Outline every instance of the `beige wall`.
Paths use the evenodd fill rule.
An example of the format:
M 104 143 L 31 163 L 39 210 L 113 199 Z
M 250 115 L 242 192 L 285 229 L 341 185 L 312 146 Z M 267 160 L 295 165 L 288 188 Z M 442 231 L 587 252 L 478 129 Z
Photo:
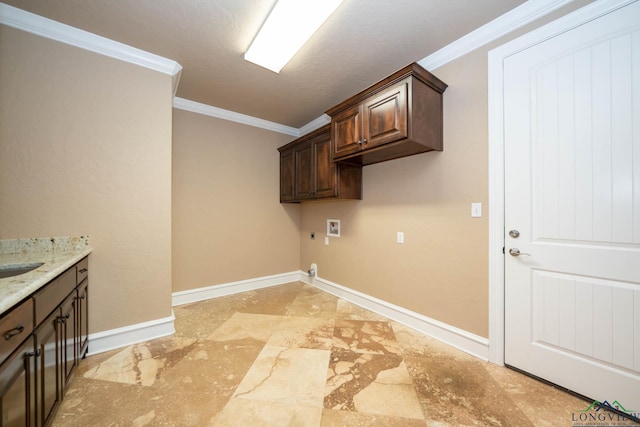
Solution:
M 279 155 L 277 148 L 295 138 L 277 133 L 181 110 L 174 109 L 173 130 L 173 292 L 180 291 L 299 270 L 300 260 L 299 221 L 300 206 L 279 204 Z
M 0 238 L 8 238 L 88 235 L 94 251 L 90 259 L 90 333 L 171 316 L 171 148 L 172 82 L 169 76 L 0 25 Z
M 486 66 L 482 67 L 482 55 L 478 53 L 466 56 L 450 66 L 438 70 L 435 74 L 449 85 L 444 97 L 444 151 L 427 153 L 368 166 L 363 169 L 363 201 L 306 204 L 302 208 L 301 244 L 302 250 L 301 267 L 306 269 L 311 262 L 317 262 L 320 277 L 485 337 L 488 329 L 488 232 L 487 209 L 488 195 L 486 100 Z M 341 238 L 331 238 L 328 246 L 323 245 L 327 218 L 341 219 Z M 482 218 L 470 218 L 471 202 L 482 202 L 484 210 Z M 405 244 L 395 243 L 398 230 L 405 233 Z M 310 240 L 310 231 L 320 232 L 321 239 Z

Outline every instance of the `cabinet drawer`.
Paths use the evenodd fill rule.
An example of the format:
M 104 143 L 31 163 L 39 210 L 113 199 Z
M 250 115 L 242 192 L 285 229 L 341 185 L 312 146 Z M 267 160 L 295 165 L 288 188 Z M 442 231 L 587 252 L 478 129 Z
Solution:
M 88 275 L 88 257 L 86 257 L 80 261 L 76 264 L 76 284 L 80 284 Z
M 35 309 L 35 324 L 39 324 L 75 289 L 76 283 L 76 268 L 72 267 L 34 295 Z
M 33 332 L 33 315 L 34 311 L 32 298 L 29 298 L 15 308 L 9 311 L 7 315 L 0 319 L 0 332 L 3 336 L 0 336 L 0 364 Z

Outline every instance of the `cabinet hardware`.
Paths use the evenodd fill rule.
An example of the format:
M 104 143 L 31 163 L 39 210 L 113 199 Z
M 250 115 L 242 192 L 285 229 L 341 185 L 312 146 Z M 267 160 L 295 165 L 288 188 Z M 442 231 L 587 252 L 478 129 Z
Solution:
M 88 271 L 88 269 L 86 268 L 82 268 L 84 269 L 79 270 L 79 273 L 84 273 Z
M 24 327 L 22 325 L 18 325 L 18 326 L 6 332 L 4 336 L 5 340 L 9 340 L 10 339 L 14 336 L 18 335 L 24 331 Z
M 39 357 L 41 354 L 41 349 L 38 348 L 36 351 L 27 353 L 26 355 L 29 357 Z

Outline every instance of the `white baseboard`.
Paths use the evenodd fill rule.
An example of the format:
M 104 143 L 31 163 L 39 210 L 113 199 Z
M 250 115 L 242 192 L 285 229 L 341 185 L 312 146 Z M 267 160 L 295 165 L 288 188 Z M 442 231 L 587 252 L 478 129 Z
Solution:
M 301 271 L 292 272 L 239 281 L 184 291 L 176 292 L 172 294 L 172 305 L 176 306 L 219 297 L 283 284 L 302 280 L 306 274 Z
M 489 340 L 461 329 L 343 286 L 319 277 L 311 278 L 304 272 L 300 270 L 292 272 L 246 280 L 173 293 L 172 304 L 176 306 L 268 287 L 299 281 L 303 282 L 357 305 L 386 317 L 483 360 L 488 360 L 489 350 Z M 173 319 L 173 313 L 170 317 L 90 335 L 90 354 L 95 354 L 151 339 L 174 334 Z
M 303 273 L 301 281 L 334 295 L 351 303 L 355 304 L 386 317 L 474 356 L 486 361 L 489 354 L 489 343 L 488 339 L 428 317 L 411 311 L 404 308 L 348 288 L 319 277 L 311 278 Z
M 175 317 L 172 311 L 171 316 L 163 318 L 118 328 L 89 335 L 89 348 L 88 355 L 92 355 L 123 347 L 145 341 L 171 335 L 175 333 L 174 323 Z

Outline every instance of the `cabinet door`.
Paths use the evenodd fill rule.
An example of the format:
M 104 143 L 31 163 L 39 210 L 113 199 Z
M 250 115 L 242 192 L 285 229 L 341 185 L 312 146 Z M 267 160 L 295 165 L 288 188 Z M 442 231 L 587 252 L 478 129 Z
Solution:
M 364 121 L 363 125 L 364 133 L 363 147 L 366 149 L 396 141 L 407 137 L 408 120 L 407 80 L 403 81 L 394 85 L 377 95 L 367 100 L 364 105 Z
M 314 178 L 315 186 L 315 198 L 319 198 L 334 197 L 338 195 L 337 182 L 337 175 L 336 166 L 332 159 L 332 147 L 330 135 L 331 134 L 327 133 L 318 137 L 312 141 L 313 153 L 315 168 L 315 174 Z
M 334 144 L 334 159 L 357 152 L 362 149 L 362 105 L 356 105 L 341 112 L 332 117 L 331 126 L 331 133 Z
M 56 309 L 36 330 L 35 335 L 39 356 L 37 357 L 38 417 L 40 421 L 39 425 L 45 425 L 53 415 L 54 411 L 61 399 L 60 387 L 58 386 L 61 375 L 59 370 L 61 355 L 60 356 L 59 331 L 60 309 Z
M 295 199 L 298 200 L 310 199 L 314 197 L 315 190 L 313 180 L 313 154 L 311 142 L 309 141 L 295 148 Z
M 76 326 L 77 340 L 76 338 L 77 346 L 77 359 L 78 363 L 85 355 L 88 349 L 88 283 L 89 279 L 87 277 L 78 287 L 78 292 L 76 310 Z
M 0 427 L 32 427 L 36 425 L 35 382 L 35 353 L 33 337 L 29 337 L 0 367 L 0 408 L 1 414 Z
M 295 197 L 295 157 L 294 150 L 292 149 L 280 153 L 280 202 L 294 201 Z
M 76 316 L 77 318 L 76 307 L 77 302 L 76 295 L 76 291 L 69 295 L 61 306 L 61 315 L 59 319 L 60 349 L 61 350 L 60 371 L 62 375 L 60 385 L 62 389 L 61 393 L 63 394 L 67 387 L 76 364 L 76 357 L 77 353 L 76 346 Z

